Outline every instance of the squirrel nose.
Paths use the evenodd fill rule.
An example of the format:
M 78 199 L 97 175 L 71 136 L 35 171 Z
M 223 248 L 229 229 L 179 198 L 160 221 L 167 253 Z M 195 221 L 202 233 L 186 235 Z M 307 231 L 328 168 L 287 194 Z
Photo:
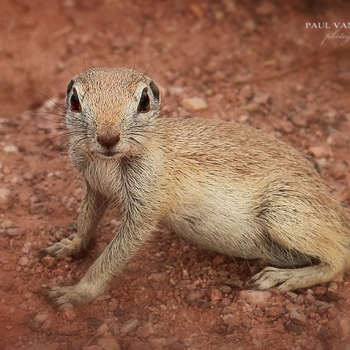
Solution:
M 102 146 L 108 149 L 109 149 L 115 146 L 119 142 L 120 138 L 120 133 L 109 134 L 108 132 L 108 134 L 98 135 L 97 138 L 97 142 Z

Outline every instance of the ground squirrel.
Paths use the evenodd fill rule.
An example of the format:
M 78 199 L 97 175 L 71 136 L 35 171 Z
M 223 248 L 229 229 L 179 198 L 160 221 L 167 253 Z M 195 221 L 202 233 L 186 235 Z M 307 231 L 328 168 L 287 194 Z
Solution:
M 77 234 L 71 239 L 67 238 L 45 249 L 46 253 L 58 259 L 76 255 L 86 247 L 108 205 L 115 204 L 121 209 L 123 221 L 120 230 L 78 284 L 50 291 L 49 295 L 57 304 L 70 303 L 76 304 L 89 302 L 102 293 L 110 281 L 148 238 L 152 231 L 160 224 L 207 249 L 234 257 L 250 259 L 265 259 L 272 267 L 267 267 L 250 279 L 254 288 L 262 290 L 275 287 L 284 292 L 330 281 L 349 267 L 350 253 L 350 215 L 331 195 L 327 187 L 309 161 L 290 146 L 258 130 L 232 122 L 211 119 L 159 117 L 160 94 L 156 83 L 146 75 L 133 69 L 119 68 L 92 68 L 76 76 L 68 84 L 66 102 L 66 122 L 70 135 L 70 155 L 72 163 L 81 175 L 85 185 L 85 192 L 79 217 Z

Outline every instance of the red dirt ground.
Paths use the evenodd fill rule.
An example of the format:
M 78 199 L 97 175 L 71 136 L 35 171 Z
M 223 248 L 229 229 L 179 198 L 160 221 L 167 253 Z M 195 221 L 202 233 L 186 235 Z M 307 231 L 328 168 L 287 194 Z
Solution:
M 97 245 L 84 257 L 57 262 L 52 258 L 40 256 L 38 252 L 50 243 L 74 232 L 81 195 L 81 185 L 67 158 L 62 106 L 67 83 L 73 75 L 91 66 L 132 67 L 148 72 L 162 88 L 164 110 L 176 116 L 194 112 L 184 110 L 183 97 L 199 97 L 206 101 L 209 107 L 195 113 L 207 118 L 216 117 L 235 120 L 265 130 L 310 156 L 336 196 L 345 206 L 350 207 L 350 165 L 349 150 L 350 138 L 349 55 L 350 39 L 324 38 L 336 31 L 334 22 L 350 24 L 350 4 L 345 1 L 245 1 L 241 0 L 203 1 L 180 1 L 58 0 L 48 1 L 2 0 L 0 18 L 0 189 L 9 190 L 8 196 L 0 195 L 0 343 L 0 349 L 44 350 L 179 349 L 223 350 L 272 349 L 350 350 L 350 276 L 346 275 L 331 283 L 284 295 L 275 290 L 251 293 L 246 283 L 259 266 L 256 262 L 236 261 L 204 251 L 170 233 L 159 231 L 128 265 L 124 273 L 116 277 L 108 293 L 89 305 L 57 310 L 46 300 L 44 292 L 53 287 L 75 283 L 102 251 L 116 231 L 118 226 L 112 211 L 103 219 Z M 350 35 L 350 28 L 340 28 L 338 35 Z M 306 22 L 315 23 L 316 28 L 306 28 Z M 273 80 L 265 78 L 278 73 Z

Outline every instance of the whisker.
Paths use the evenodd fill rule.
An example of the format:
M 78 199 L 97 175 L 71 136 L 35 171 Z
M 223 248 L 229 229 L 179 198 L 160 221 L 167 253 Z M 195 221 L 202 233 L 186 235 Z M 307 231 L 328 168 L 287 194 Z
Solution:
M 51 102 L 53 104 L 51 105 L 56 107 L 63 112 L 65 112 L 65 107 L 64 107 L 59 103 L 55 101 L 51 98 L 39 91 L 36 91 L 36 93 L 37 93 L 46 99 L 46 100 Z

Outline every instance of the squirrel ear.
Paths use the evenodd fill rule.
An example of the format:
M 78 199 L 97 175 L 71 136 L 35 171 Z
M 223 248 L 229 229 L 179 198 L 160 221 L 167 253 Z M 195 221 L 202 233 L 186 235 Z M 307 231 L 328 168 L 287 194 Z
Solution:
M 71 80 L 68 85 L 67 88 L 67 92 L 66 90 L 67 94 L 67 95 L 71 92 L 73 84 L 75 83 L 73 82 L 75 81 Z
M 151 80 L 149 84 L 150 87 L 153 94 L 153 95 L 158 102 L 159 102 L 160 98 L 160 94 L 159 89 L 156 83 L 152 80 Z

